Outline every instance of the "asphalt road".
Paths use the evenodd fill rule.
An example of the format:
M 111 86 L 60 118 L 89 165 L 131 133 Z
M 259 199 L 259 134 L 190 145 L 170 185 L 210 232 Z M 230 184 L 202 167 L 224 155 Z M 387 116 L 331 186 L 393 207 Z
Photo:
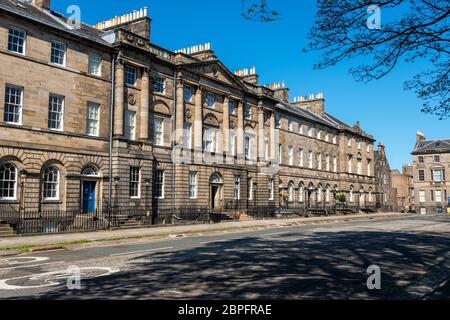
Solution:
M 259 230 L 198 237 L 177 238 L 166 240 L 131 243 L 123 245 L 87 248 L 77 250 L 50 252 L 6 258 L 0 258 L 0 299 L 359 299 L 450 298 L 444 281 L 450 274 L 450 216 L 437 217 L 419 217 L 408 219 L 346 222 L 322 225 Z M 367 268 L 373 265 L 379 266 L 381 271 L 381 290 L 369 290 L 366 284 L 368 277 Z M 77 289 L 79 273 L 81 289 Z

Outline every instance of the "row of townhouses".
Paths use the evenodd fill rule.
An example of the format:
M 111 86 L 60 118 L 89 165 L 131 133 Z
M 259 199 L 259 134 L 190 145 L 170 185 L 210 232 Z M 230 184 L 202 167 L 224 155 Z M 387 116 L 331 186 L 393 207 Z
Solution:
M 0 202 L 11 207 L 38 210 L 82 210 L 88 212 L 108 205 L 121 207 L 174 208 L 185 206 L 206 207 L 217 210 L 232 207 L 247 208 L 251 206 L 331 206 L 335 204 L 336 194 L 344 195 L 346 206 L 390 208 L 391 202 L 389 169 L 383 146 L 376 158 L 373 137 L 362 130 L 358 122 L 351 127 L 325 111 L 323 93 L 289 99 L 289 90 L 284 83 L 261 85 L 254 67 L 231 72 L 216 56 L 209 43 L 174 51 L 161 48 L 150 41 L 151 22 L 146 8 L 90 26 L 76 23 L 51 10 L 49 0 L 0 0 L 0 101 L 4 102 L 0 107 Z

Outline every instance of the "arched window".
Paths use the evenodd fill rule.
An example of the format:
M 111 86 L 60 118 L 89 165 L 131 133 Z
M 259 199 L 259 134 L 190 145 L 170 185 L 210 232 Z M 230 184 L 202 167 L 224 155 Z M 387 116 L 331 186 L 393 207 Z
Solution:
M 300 184 L 299 189 L 299 197 L 298 195 L 299 201 L 300 203 L 304 201 L 304 185 L 302 184 Z
M 322 202 L 322 195 L 323 189 L 321 185 L 318 186 L 317 195 L 317 201 L 318 203 Z
M 349 201 L 352 203 L 354 202 L 353 191 L 353 187 L 350 187 Z
M 9 163 L 0 164 L 0 199 L 5 200 L 16 200 L 17 180 L 17 168 L 13 164 Z
M 43 180 L 43 199 L 46 200 L 58 200 L 59 198 L 59 171 L 56 166 L 48 166 L 44 169 Z
M 330 202 L 330 186 L 327 186 L 325 196 L 326 199 L 325 199 L 327 203 Z
M 98 177 L 99 175 L 99 171 L 97 167 L 91 164 L 88 164 L 82 169 L 81 174 L 83 176 Z
M 293 184 L 291 181 L 288 186 L 288 200 L 289 202 L 293 202 L 294 200 L 294 191 Z
M 370 188 L 369 191 L 368 199 L 369 203 L 372 203 L 372 188 Z

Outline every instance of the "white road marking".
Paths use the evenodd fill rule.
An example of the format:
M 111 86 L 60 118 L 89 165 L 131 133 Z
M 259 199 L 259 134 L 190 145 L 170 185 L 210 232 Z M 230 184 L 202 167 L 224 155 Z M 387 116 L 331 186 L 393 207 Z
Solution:
M 64 263 L 64 261 L 60 261 L 56 262 L 50 262 L 41 264 L 31 265 L 23 265 L 14 267 L 0 268 L 0 271 L 6 270 L 10 270 L 26 268 L 37 267 L 53 264 L 57 264 Z
M 8 258 L 0 259 L 0 267 L 2 264 L 9 265 L 16 265 L 33 263 L 45 261 L 50 259 L 47 257 L 10 257 L 12 258 Z M 31 261 L 26 261 L 29 260 Z
M 66 279 L 72 275 L 68 270 L 59 270 L 61 271 L 48 272 L 39 274 L 35 274 L 14 278 L 0 280 L 0 290 L 11 290 L 30 289 L 47 287 L 52 286 L 56 286 L 61 284 L 60 282 L 56 282 L 57 280 L 61 281 Z M 109 268 L 101 267 L 87 267 L 83 268 L 80 268 L 80 271 L 100 271 L 100 274 L 87 276 L 83 276 L 83 278 L 91 278 L 98 277 L 107 276 L 111 274 L 119 272 L 119 270 Z M 10 285 L 6 282 L 13 281 L 22 280 L 22 279 L 26 280 L 35 281 L 41 281 L 45 283 L 41 285 L 27 286 Z
M 126 252 L 115 254 L 109 255 L 112 256 L 122 256 L 135 254 L 151 252 L 166 250 L 173 249 L 173 247 L 167 247 L 163 248 L 160 248 L 144 250 L 138 251 Z
M 230 239 L 214 240 L 209 241 L 205 242 L 201 242 L 200 245 L 204 245 L 208 244 L 219 243 L 231 241 L 238 240 L 242 238 L 232 238 Z

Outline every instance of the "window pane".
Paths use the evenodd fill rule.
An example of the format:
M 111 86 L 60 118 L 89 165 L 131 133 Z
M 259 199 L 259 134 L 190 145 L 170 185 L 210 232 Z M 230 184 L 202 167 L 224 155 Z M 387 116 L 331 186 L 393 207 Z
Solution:
M 97 136 L 99 135 L 99 113 L 100 105 L 95 103 L 89 102 L 88 101 L 87 112 L 87 121 L 86 132 L 88 135 Z
M 4 116 L 4 121 L 10 123 L 21 124 L 22 103 L 23 93 L 23 89 L 21 88 L 10 86 L 6 86 L 5 93 Z
M 130 167 L 130 197 L 135 198 L 141 197 L 140 196 L 140 168 L 138 167 Z
M 51 62 L 56 64 L 63 65 L 65 64 L 66 50 L 66 44 L 56 41 L 52 41 L 51 52 Z
M 131 86 L 135 86 L 136 84 L 137 73 L 135 68 L 128 66 L 126 66 L 126 70 L 125 74 L 126 78 L 126 84 Z
M 58 130 L 63 130 L 64 97 L 55 95 L 50 95 L 49 100 L 48 126 L 49 129 Z
M 102 59 L 100 55 L 95 54 L 91 53 L 90 55 L 89 53 L 89 59 L 88 70 L 89 74 L 100 76 L 101 74 L 101 63 Z
M 59 173 L 58 169 L 54 166 L 47 166 L 44 171 L 43 182 L 43 196 L 44 200 L 57 200 L 59 197 Z
M 4 164 L 0 164 L 0 199 L 15 199 L 16 197 L 17 174 L 17 169 L 13 164 L 8 163 Z
M 26 32 L 23 30 L 14 28 L 10 28 L 12 29 L 9 29 L 8 44 L 8 50 L 14 52 L 22 54 L 26 53 L 25 52 L 25 44 Z

